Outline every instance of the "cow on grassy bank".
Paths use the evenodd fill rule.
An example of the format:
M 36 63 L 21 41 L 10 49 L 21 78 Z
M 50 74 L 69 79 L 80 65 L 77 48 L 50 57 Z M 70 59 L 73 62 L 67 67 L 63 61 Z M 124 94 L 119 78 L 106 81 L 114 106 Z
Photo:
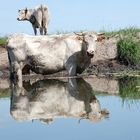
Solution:
M 33 36 L 22 34 L 15 34 L 10 37 L 8 43 L 7 48 L 9 60 L 11 76 L 14 77 L 14 80 L 18 79 L 18 82 L 22 83 L 22 71 L 23 67 L 28 65 L 28 66 L 32 71 L 38 74 L 44 74 L 42 75 L 51 74 L 64 70 L 68 72 L 69 76 L 76 76 L 77 73 L 80 74 L 88 67 L 91 62 L 91 58 L 93 58 L 96 49 L 97 43 L 97 42 L 102 40 L 103 38 L 101 34 L 98 34 L 94 32 L 86 32 L 84 33 L 77 34 L 73 33 L 56 35 L 44 36 Z
M 42 35 L 44 34 L 45 36 L 47 33 L 48 26 L 49 20 L 49 18 L 48 9 L 46 5 L 40 5 L 38 6 L 34 9 L 30 9 L 24 8 L 26 9 L 21 9 L 18 11 L 19 15 L 20 16 L 16 19 L 19 21 L 29 21 L 31 23 L 34 30 L 34 33 L 36 36 L 37 32 L 37 28 L 39 28 L 41 36 Z

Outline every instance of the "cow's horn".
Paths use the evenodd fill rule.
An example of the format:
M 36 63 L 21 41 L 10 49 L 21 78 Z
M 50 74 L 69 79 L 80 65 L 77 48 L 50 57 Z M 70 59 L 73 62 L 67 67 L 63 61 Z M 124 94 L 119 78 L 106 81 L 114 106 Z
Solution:
M 98 36 L 103 35 L 105 35 L 105 33 L 97 33 Z
M 74 32 L 76 35 L 81 36 L 84 34 L 82 32 L 78 33 Z

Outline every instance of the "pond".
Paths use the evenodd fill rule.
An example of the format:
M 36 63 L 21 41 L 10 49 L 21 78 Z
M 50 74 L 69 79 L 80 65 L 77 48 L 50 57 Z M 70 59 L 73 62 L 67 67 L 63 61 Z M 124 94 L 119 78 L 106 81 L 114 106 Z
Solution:
M 22 88 L 19 88 L 13 85 L 9 91 L 9 89 L 5 89 L 0 90 L 0 139 L 3 140 L 12 140 L 10 139 L 19 140 L 47 140 L 45 139 L 54 140 L 89 140 L 93 139 L 98 140 L 139 140 L 140 138 L 140 78 L 127 77 L 118 79 L 110 78 L 96 78 L 80 79 L 69 79 L 53 80 L 49 79 L 45 80 L 29 81 L 24 82 Z

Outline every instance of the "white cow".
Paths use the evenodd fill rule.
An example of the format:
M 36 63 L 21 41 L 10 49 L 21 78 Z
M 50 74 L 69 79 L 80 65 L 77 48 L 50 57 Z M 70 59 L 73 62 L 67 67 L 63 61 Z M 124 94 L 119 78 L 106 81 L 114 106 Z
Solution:
M 86 82 L 82 79 L 69 79 L 69 81 L 65 81 L 55 80 L 47 79 L 49 80 L 44 80 L 38 81 L 34 83 L 31 85 L 26 84 L 27 87 L 21 88 L 17 87 L 13 87 L 12 92 L 11 104 L 10 111 L 12 116 L 17 120 L 23 121 L 24 120 L 31 120 L 38 119 L 42 121 L 48 122 L 53 120 L 54 118 L 61 117 L 65 117 L 70 118 L 68 117 L 83 119 L 87 119 L 93 121 L 101 121 L 102 119 L 107 117 L 109 113 L 106 109 L 102 109 L 100 104 L 99 102 L 93 93 L 91 86 Z
M 43 74 L 43 75 L 55 73 L 60 71 L 65 70 L 68 72 L 69 76 L 74 76 L 78 73 L 82 73 L 89 65 L 91 61 L 91 59 L 94 55 L 96 48 L 98 40 L 101 40 L 101 35 L 97 34 L 94 32 L 87 32 L 79 34 L 78 35 L 74 33 L 68 34 L 55 35 L 45 36 L 31 36 L 23 34 L 18 34 L 12 35 L 9 39 L 7 47 L 10 65 L 11 69 L 10 68 L 11 74 L 12 76 L 13 74 L 14 79 L 22 82 L 22 70 L 25 65 L 29 66 L 31 70 L 38 74 Z
M 31 23 L 34 30 L 34 33 L 36 36 L 37 32 L 37 28 L 39 28 L 41 36 L 42 34 L 43 36 L 43 31 L 45 36 L 47 33 L 48 25 L 50 20 L 49 18 L 48 9 L 46 5 L 40 5 L 38 6 L 34 9 L 30 9 L 24 8 L 26 9 L 21 9 L 18 11 L 19 15 L 20 16 L 16 19 L 19 21 L 29 21 Z

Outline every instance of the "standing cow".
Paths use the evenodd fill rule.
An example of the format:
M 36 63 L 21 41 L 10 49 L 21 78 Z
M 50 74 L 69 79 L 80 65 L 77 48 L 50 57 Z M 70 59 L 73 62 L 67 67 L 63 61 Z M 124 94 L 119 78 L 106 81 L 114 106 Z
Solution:
M 91 61 L 91 59 L 94 55 L 96 48 L 97 42 L 102 40 L 101 39 L 101 35 L 94 32 L 84 32 L 86 33 L 76 34 L 73 33 L 69 34 L 54 35 L 46 36 L 33 36 L 22 34 L 16 34 L 10 37 L 8 43 L 7 47 L 10 65 L 10 68 L 11 74 L 15 81 L 20 82 L 20 83 L 22 87 L 22 70 L 24 66 L 28 65 L 32 71 L 38 74 L 43 74 L 43 75 L 55 73 L 60 71 L 65 70 L 68 72 L 69 76 L 74 76 L 78 73 L 81 74 L 89 65 Z
M 27 9 L 27 8 L 19 10 L 18 13 L 19 11 L 19 17 L 16 19 L 19 21 L 26 21 L 24 20 L 31 22 L 32 26 L 34 30 L 34 34 L 37 35 L 37 28 L 39 28 L 41 36 L 42 35 L 44 34 L 45 36 L 47 33 L 48 26 L 49 20 L 49 18 L 48 9 L 46 5 L 40 5 L 38 6 L 34 9 Z

